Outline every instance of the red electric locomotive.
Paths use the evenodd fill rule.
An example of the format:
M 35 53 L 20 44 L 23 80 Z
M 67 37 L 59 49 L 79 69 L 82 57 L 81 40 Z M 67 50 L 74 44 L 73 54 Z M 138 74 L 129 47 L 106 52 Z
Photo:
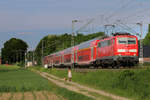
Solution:
M 99 67 L 97 66 L 106 67 L 110 66 L 114 67 L 125 66 L 130 66 L 135 64 L 138 63 L 138 41 L 137 37 L 129 34 L 121 34 L 117 33 L 110 37 L 101 38 L 97 38 L 80 44 L 75 46 L 74 48 L 72 47 L 56 53 L 52 54 L 48 56 L 44 57 L 44 62 L 45 66 L 51 66 L 49 67 L 55 66 L 59 67 L 66 66 L 70 66 L 74 63 L 75 67 L 84 66 L 90 66 Z

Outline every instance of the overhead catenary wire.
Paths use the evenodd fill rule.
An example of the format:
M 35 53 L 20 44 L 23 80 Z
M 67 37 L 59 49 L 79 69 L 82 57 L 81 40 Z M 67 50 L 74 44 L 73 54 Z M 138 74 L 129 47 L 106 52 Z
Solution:
M 132 32 L 137 35 L 138 35 L 136 31 L 130 27 L 119 20 L 115 23 L 114 24 L 119 26 L 127 30 L 128 31 Z
M 110 19 L 116 15 L 117 15 L 117 12 L 123 11 L 121 10 L 127 7 L 128 7 L 129 4 L 131 4 L 131 1 L 133 2 L 133 0 L 128 0 L 130 1 L 127 2 L 123 5 L 117 9 L 115 10 L 117 11 L 115 11 L 107 17 L 105 18 L 106 22 L 109 22 Z M 135 1 L 136 0 L 134 0 L 134 1 Z
M 89 19 L 86 24 L 85 24 L 78 29 L 76 30 L 76 34 L 77 33 L 83 30 L 84 29 L 95 20 L 96 20 L 96 17 L 90 19 Z M 101 14 L 97 16 L 99 18 L 100 16 L 101 19 L 101 23 L 104 19 L 103 18 L 105 14 L 106 13 L 102 14 Z M 121 2 L 121 0 L 120 0 L 119 5 Z M 108 13 L 108 12 L 107 11 L 107 13 Z
M 121 21 L 123 21 L 127 22 L 127 19 L 128 20 L 134 17 L 137 17 L 138 14 L 140 14 L 144 13 L 149 10 L 150 10 L 150 7 L 143 9 L 141 11 L 141 9 L 137 11 L 136 12 L 131 14 L 128 16 L 122 18 Z M 125 21 L 125 20 L 126 20 L 126 21 Z
M 100 16 L 101 17 L 101 25 L 106 25 L 104 24 L 104 20 L 105 20 L 105 22 L 108 22 L 108 18 L 110 19 L 111 18 L 114 17 L 116 15 L 116 12 L 120 12 L 122 9 L 126 8 L 129 5 L 130 5 L 132 0 L 129 0 L 124 4 L 121 7 L 118 8 L 117 11 L 115 11 L 112 13 L 111 14 L 110 13 L 108 17 L 104 18 L 105 16 L 104 15 L 105 15 L 105 13 L 98 16 L 98 17 Z M 89 24 L 93 23 L 96 20 L 96 17 L 95 18 L 93 18 L 90 20 L 76 31 L 78 33 L 79 31 L 81 31 L 86 28 Z M 122 3 L 122 0 L 120 0 L 119 4 L 117 4 L 118 5 Z M 103 19 L 102 19 L 102 16 L 103 16 Z M 133 1 L 134 2 L 135 0 Z M 108 12 L 105 12 L 108 13 Z M 116 4 L 115 4 L 116 5 Z M 103 22 L 102 22 L 103 21 Z
M 123 16 L 128 15 L 128 14 L 126 14 L 129 11 L 130 12 L 132 9 L 135 9 L 135 7 L 137 8 L 137 7 L 142 7 L 140 6 L 141 4 L 140 4 L 141 2 L 135 2 L 135 1 L 137 1 L 137 0 L 135 0 L 134 1 L 132 0 L 132 2 L 131 3 L 129 3 L 129 5 L 125 7 L 123 7 L 127 9 L 124 9 L 125 11 L 123 11 L 123 9 L 120 9 L 121 12 L 120 13 L 115 13 L 113 17 L 123 13 Z M 135 3 L 134 2 L 135 2 Z

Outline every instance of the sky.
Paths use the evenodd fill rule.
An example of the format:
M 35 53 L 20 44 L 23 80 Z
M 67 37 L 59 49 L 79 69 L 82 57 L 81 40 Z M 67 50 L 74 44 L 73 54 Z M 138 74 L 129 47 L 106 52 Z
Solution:
M 139 28 L 135 23 L 143 21 L 144 24 L 143 27 L 144 34 L 143 37 L 146 35 L 147 31 L 147 24 L 150 23 L 150 0 L 1 0 L 0 3 L 0 48 L 4 47 L 3 46 L 3 43 L 10 39 L 11 38 L 18 38 L 22 39 L 29 44 L 29 49 L 34 49 L 40 40 L 42 38 L 47 35 L 52 34 L 58 34 L 69 33 L 73 32 L 71 30 L 72 20 L 79 20 L 79 22 L 75 24 L 75 30 L 79 28 L 83 25 L 87 23 L 89 20 L 94 18 L 94 21 L 89 25 L 87 27 L 84 31 L 92 32 L 104 30 L 103 26 L 104 24 L 115 23 L 119 20 L 124 23 L 128 24 L 131 27 L 138 32 L 139 32 Z

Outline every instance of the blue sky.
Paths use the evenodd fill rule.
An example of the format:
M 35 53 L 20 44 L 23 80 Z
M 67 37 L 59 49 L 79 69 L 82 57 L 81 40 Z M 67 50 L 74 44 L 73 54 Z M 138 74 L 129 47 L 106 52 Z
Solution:
M 116 21 L 117 20 L 122 20 L 123 22 L 130 23 L 135 23 L 140 21 L 144 21 L 144 36 L 146 33 L 147 29 L 147 25 L 150 21 L 150 11 L 149 13 L 150 7 L 150 0 L 1 0 L 0 3 L 0 49 L 2 46 L 3 42 L 4 42 L 13 37 L 20 38 L 27 42 L 28 43 L 30 47 L 29 48 L 31 49 L 36 48 L 35 47 L 43 36 L 45 36 L 49 34 L 54 34 L 71 33 L 71 21 L 75 19 L 81 20 L 82 21 L 75 26 L 75 27 L 79 27 L 78 28 L 86 23 L 88 19 L 92 18 L 96 18 L 95 19 L 92 24 L 88 26 L 89 30 L 90 30 L 91 26 L 95 28 L 93 30 L 97 31 L 101 31 L 102 28 L 100 28 L 103 24 L 108 23 L 112 23 Z M 106 20 L 102 22 L 102 16 L 104 16 L 103 18 L 105 18 L 109 17 L 107 21 Z M 133 29 L 134 29 L 138 31 L 137 26 L 133 25 Z

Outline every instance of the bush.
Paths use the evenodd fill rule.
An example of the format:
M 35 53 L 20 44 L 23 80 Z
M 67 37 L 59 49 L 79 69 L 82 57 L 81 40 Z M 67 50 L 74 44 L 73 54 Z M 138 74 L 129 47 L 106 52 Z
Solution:
M 21 67 L 25 67 L 24 61 L 20 61 L 22 62 L 18 62 L 16 65 Z
M 116 79 L 116 81 L 114 81 L 113 87 L 121 89 L 128 92 L 129 94 L 133 95 L 137 95 L 139 100 L 147 100 L 150 96 L 149 92 L 150 90 L 150 84 L 148 82 L 144 82 L 147 80 L 145 79 L 143 79 L 143 75 L 145 74 L 146 70 L 142 72 L 140 71 L 141 72 L 137 72 L 130 70 L 126 70 L 120 73 L 120 74 Z
M 142 65 L 147 66 L 149 66 L 150 68 L 150 62 L 146 62 Z

